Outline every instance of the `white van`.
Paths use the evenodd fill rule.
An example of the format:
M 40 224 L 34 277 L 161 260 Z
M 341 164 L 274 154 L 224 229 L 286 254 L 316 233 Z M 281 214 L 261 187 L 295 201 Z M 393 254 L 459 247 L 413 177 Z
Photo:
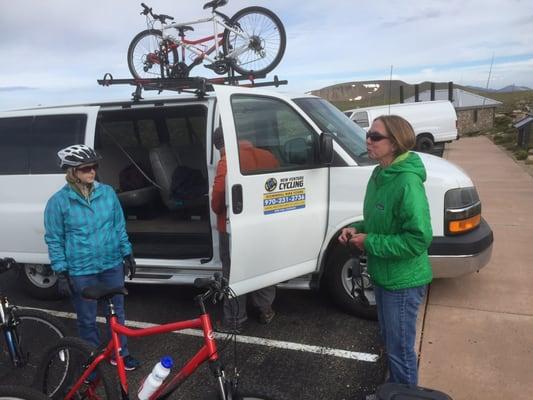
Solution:
M 375 311 L 353 300 L 351 278 L 358 270 L 354 269 L 348 252 L 336 239 L 342 227 L 362 219 L 365 188 L 375 163 L 367 157 L 365 132 L 327 101 L 310 95 L 291 96 L 264 89 L 252 89 L 215 85 L 215 92 L 202 97 L 188 96 L 65 107 L 27 109 L 0 113 L 0 257 L 13 257 L 22 267 L 20 277 L 23 286 L 34 296 L 48 298 L 56 296 L 56 278 L 51 270 L 44 240 L 43 211 L 48 198 L 65 184 L 64 172 L 57 165 L 56 150 L 72 144 L 84 142 L 102 155 L 97 179 L 114 187 L 123 207 L 138 266 L 135 282 L 145 284 L 190 284 L 198 277 L 206 277 L 221 269 L 215 216 L 210 209 L 210 194 L 219 154 L 212 144 L 212 132 L 220 123 L 224 127 L 228 172 L 227 179 L 228 229 L 231 233 L 231 285 L 238 294 L 274 284 L 294 288 L 317 288 L 325 284 L 339 305 L 358 316 L 373 316 Z M 481 217 L 481 205 L 474 184 L 462 170 L 445 160 L 421 153 L 428 175 L 426 188 L 430 206 L 434 239 L 429 251 L 434 274 L 438 277 L 458 276 L 481 269 L 490 260 L 493 238 L 491 228 Z M 242 172 L 240 168 L 238 140 L 246 140 L 273 153 L 279 161 L 279 167 L 270 171 Z M 451 221 L 475 221 L 474 227 L 451 231 Z
M 458 139 L 457 122 L 457 116 L 454 108 L 451 102 L 444 100 L 432 101 L 394 104 L 381 106 L 354 109 L 345 111 L 346 115 L 364 129 L 368 130 L 374 119 L 382 115 L 397 115 L 401 116 L 410 122 L 414 130 L 417 137 L 416 147 L 419 151 L 430 152 L 436 143 L 443 143 L 452 141 Z

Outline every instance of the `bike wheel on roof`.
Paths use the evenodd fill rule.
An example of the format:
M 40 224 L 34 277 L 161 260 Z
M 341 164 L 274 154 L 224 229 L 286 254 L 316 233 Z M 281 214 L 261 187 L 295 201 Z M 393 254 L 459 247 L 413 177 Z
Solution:
M 167 78 L 171 76 L 172 67 L 179 63 L 177 48 L 175 44 L 163 39 L 161 30 L 149 29 L 137 34 L 129 45 L 127 57 L 128 68 L 135 79 Z
M 239 33 L 226 29 L 224 33 L 223 50 L 226 57 L 232 59 L 232 68 L 241 75 L 260 75 L 269 73 L 279 64 L 284 54 L 286 46 L 286 35 L 284 27 L 278 16 L 268 9 L 256 6 L 251 6 L 238 11 L 229 21 L 229 25 Z

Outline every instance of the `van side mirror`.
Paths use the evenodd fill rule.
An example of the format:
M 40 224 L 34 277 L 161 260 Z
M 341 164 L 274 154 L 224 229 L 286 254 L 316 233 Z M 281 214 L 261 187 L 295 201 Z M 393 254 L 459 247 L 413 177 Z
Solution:
M 333 151 L 333 139 L 330 133 L 322 132 L 319 138 L 319 159 L 320 163 L 328 166 L 332 164 L 334 154 Z

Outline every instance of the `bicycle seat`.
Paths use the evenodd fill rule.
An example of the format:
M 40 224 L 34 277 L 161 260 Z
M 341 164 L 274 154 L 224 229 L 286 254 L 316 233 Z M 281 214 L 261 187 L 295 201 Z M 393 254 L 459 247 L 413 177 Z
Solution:
M 227 4 L 228 0 L 214 0 L 207 3 L 203 6 L 203 9 L 211 8 L 215 9 L 218 7 L 219 7 L 223 6 Z
M 99 285 L 95 285 L 86 288 L 82 290 L 82 296 L 87 299 L 100 300 L 110 300 L 113 296 L 123 294 L 121 295 L 126 295 L 129 293 L 125 287 L 120 287 L 110 288 L 105 286 Z
M 182 34 L 187 31 L 194 31 L 194 28 L 190 26 L 186 25 L 179 25 L 181 26 L 176 26 L 176 29 Z

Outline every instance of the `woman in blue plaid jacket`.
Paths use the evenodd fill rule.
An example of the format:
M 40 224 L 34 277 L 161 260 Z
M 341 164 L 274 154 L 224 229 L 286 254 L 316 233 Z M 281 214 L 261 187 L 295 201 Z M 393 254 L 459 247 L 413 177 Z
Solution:
M 94 300 L 86 299 L 81 296 L 82 289 L 99 283 L 109 287 L 120 287 L 124 285 L 124 276 L 127 271 L 131 279 L 135 271 L 135 263 L 132 253 L 132 247 L 127 236 L 123 212 L 117 197 L 112 187 L 95 181 L 98 162 L 101 158 L 93 149 L 84 145 L 74 145 L 58 151 L 61 167 L 66 170 L 67 184 L 49 199 L 44 213 L 45 237 L 52 268 L 58 276 L 58 289 L 64 294 L 70 294 L 77 316 L 77 324 L 80 337 L 96 347 L 100 345 L 99 330 L 96 321 L 98 303 Z M 126 337 L 121 337 L 122 350 L 121 354 L 127 370 L 133 370 L 139 366 L 139 362 L 129 354 Z M 125 323 L 124 295 L 115 295 L 113 301 L 119 321 Z M 109 311 L 106 306 L 106 316 Z

